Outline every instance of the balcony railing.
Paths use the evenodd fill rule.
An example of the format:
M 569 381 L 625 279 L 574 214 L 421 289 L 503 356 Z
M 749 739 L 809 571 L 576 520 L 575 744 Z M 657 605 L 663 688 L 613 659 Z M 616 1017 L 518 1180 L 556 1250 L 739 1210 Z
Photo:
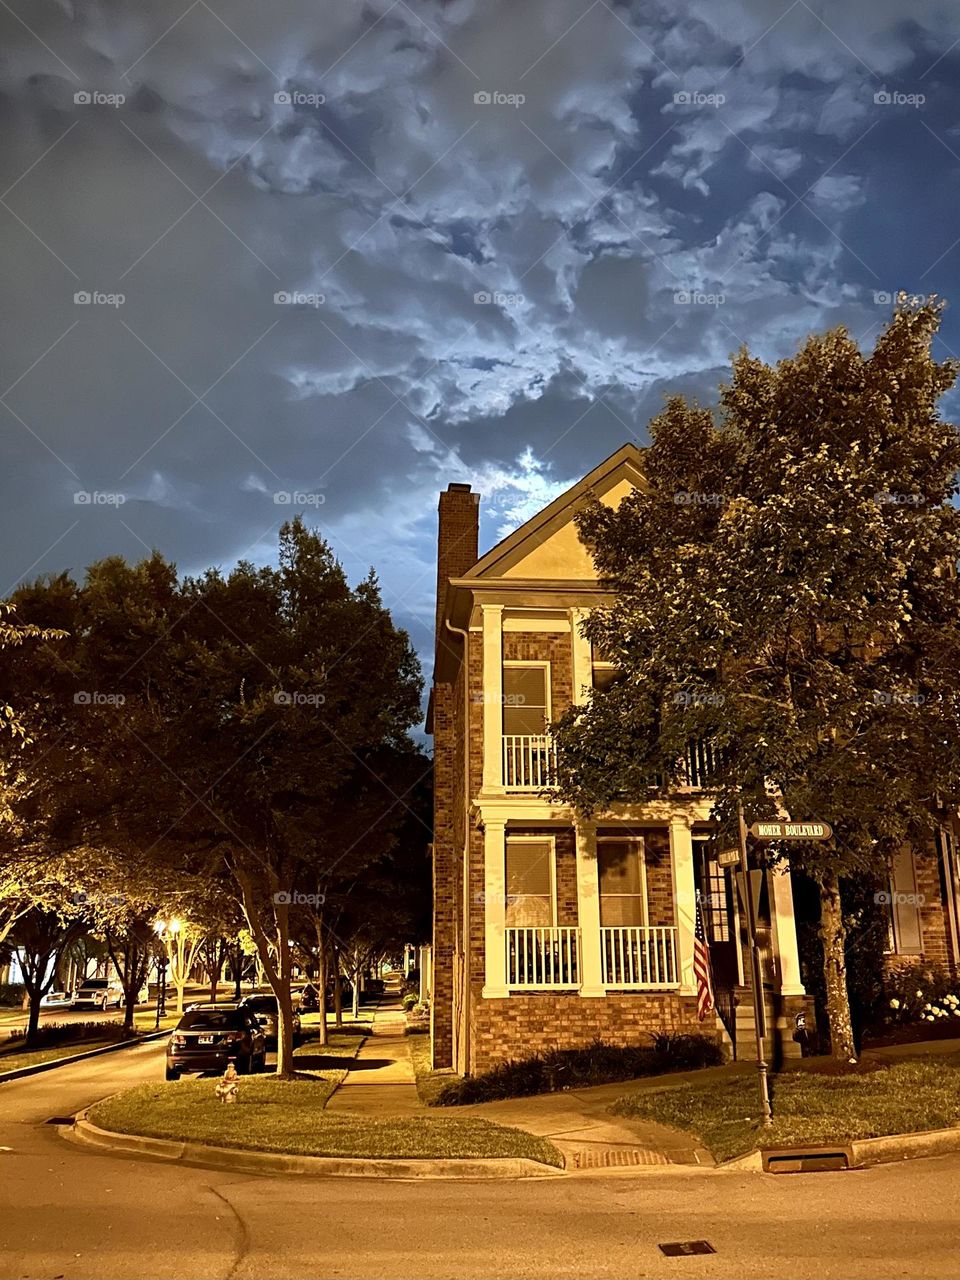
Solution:
M 552 783 L 555 770 L 555 747 L 548 735 L 504 735 L 502 739 L 503 765 L 503 784 L 506 790 L 521 791 L 540 791 Z
M 644 927 L 622 926 L 601 928 L 601 955 L 602 979 L 605 986 L 617 988 L 642 989 L 664 989 L 679 985 L 676 932 L 674 927 Z
M 680 778 L 681 786 L 687 789 L 699 790 L 708 788 L 721 763 L 719 751 L 710 738 L 690 739 L 687 745 L 681 764 Z
M 508 927 L 505 931 L 506 973 L 507 986 L 512 989 L 577 989 L 580 985 L 579 929 L 575 927 Z

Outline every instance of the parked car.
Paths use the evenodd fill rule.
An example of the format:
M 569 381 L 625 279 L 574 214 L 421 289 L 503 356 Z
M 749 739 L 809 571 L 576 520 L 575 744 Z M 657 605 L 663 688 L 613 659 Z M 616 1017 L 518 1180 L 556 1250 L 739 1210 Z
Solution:
M 219 1004 L 202 1004 L 191 1007 L 181 1018 L 168 1041 L 166 1057 L 166 1080 L 177 1080 L 183 1072 L 223 1071 L 232 1060 L 238 1073 L 247 1074 L 264 1070 L 266 1063 L 266 1041 L 257 1017 L 245 1002 Z
M 71 1007 L 74 1002 L 73 993 L 66 991 L 51 991 L 43 996 L 40 1003 L 42 1007 Z
M 107 979 L 86 979 L 79 987 L 72 1005 L 76 1009 L 86 1008 L 106 1010 L 110 1006 L 119 1007 L 123 1004 L 124 996 L 122 986 L 113 980 Z
M 256 995 L 247 998 L 242 1002 L 243 1006 L 253 1011 L 262 1027 L 267 1044 L 275 1047 L 278 1042 L 279 1016 L 278 1003 L 276 995 Z M 295 1046 L 300 1043 L 302 1036 L 301 1018 L 299 1012 L 295 1009 L 292 1016 L 293 1028 L 293 1042 Z
M 319 991 L 316 985 L 311 982 L 306 985 L 299 994 L 299 998 L 297 1008 L 299 1013 L 308 1013 L 319 1012 L 320 1008 L 319 999 Z

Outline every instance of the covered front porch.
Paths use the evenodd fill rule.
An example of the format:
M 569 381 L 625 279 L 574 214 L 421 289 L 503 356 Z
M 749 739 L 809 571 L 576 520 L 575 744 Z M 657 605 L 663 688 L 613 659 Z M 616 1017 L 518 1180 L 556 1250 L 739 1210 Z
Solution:
M 742 889 L 735 871 L 718 867 L 705 812 L 674 813 L 650 806 L 591 823 L 531 811 L 517 816 L 515 800 L 511 817 L 486 804 L 478 815 L 483 854 L 482 937 L 481 999 L 491 1000 L 551 993 L 600 1000 L 615 994 L 674 993 L 680 997 L 697 995 L 693 964 L 698 897 L 721 1011 L 724 993 L 749 986 L 749 960 L 744 957 Z M 783 996 L 802 996 L 791 880 L 787 872 L 753 872 L 765 882 L 763 896 L 769 926 L 764 937 L 769 985 Z

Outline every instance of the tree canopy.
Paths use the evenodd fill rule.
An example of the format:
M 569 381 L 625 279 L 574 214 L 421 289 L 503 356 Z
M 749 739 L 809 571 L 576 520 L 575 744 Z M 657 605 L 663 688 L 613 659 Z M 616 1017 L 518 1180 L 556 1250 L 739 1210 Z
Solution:
M 938 809 L 960 802 L 960 582 L 960 517 L 956 505 L 960 432 L 938 414 L 939 399 L 956 381 L 957 363 L 932 358 L 942 307 L 933 300 L 918 306 L 902 301 L 868 357 L 842 328 L 809 339 L 796 355 L 771 366 L 741 350 L 715 412 L 674 397 L 651 425 L 651 446 L 645 456 L 646 487 L 626 497 L 616 510 L 594 501 L 579 517 L 579 527 L 613 603 L 591 613 L 585 633 L 618 668 L 619 680 L 583 710 L 572 709 L 557 727 L 560 792 L 585 812 L 684 781 L 680 764 L 691 741 L 709 737 L 715 750 L 713 774 L 718 822 L 730 834 L 739 798 L 750 820 L 778 813 L 829 820 L 836 831 L 833 844 L 793 844 L 770 851 L 810 874 L 820 887 L 828 998 L 835 1053 L 852 1057 L 843 973 L 838 877 L 882 875 L 887 860 L 904 842 L 929 840 Z

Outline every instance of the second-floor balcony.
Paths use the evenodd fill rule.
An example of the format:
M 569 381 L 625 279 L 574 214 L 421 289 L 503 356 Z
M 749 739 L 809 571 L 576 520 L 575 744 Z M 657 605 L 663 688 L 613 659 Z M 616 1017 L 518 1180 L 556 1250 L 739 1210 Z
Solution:
M 548 734 L 502 735 L 502 777 L 505 790 L 513 792 L 540 792 L 550 787 L 555 779 L 556 747 Z M 707 738 L 690 741 L 679 768 L 678 789 L 684 791 L 699 791 L 707 788 L 720 763 L 718 752 Z M 660 779 L 652 779 L 651 786 L 661 786 Z

